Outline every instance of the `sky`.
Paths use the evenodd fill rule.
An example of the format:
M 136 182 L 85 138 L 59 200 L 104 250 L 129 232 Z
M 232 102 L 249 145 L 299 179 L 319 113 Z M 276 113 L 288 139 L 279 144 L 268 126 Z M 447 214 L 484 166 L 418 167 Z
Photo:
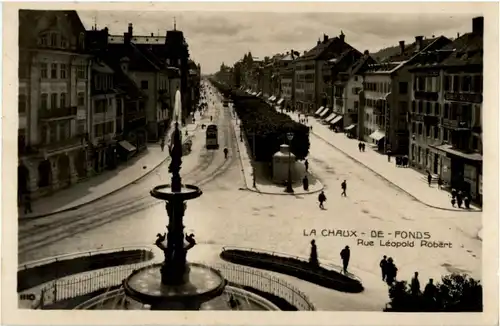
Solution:
M 202 74 L 210 74 L 218 71 L 222 62 L 231 66 L 250 50 L 255 57 L 263 57 L 294 50 L 302 53 L 314 47 L 318 39 L 323 38 L 323 34 L 333 37 L 338 36 L 342 30 L 345 35 L 345 41 L 361 52 L 368 50 L 372 53 L 389 46 L 396 46 L 401 39 L 408 44 L 414 42 L 416 35 L 429 37 L 442 35 L 452 37 L 471 31 L 473 14 L 460 14 L 376 13 L 306 12 L 308 13 L 284 12 L 241 12 L 193 11 L 174 12 L 170 11 L 118 11 L 114 10 L 77 11 L 87 30 L 96 22 L 99 29 L 107 27 L 113 35 L 122 35 L 127 29 L 128 23 L 133 23 L 133 35 L 165 35 L 167 30 L 173 29 L 174 16 L 178 30 L 182 30 L 189 46 L 191 58 L 201 65 Z

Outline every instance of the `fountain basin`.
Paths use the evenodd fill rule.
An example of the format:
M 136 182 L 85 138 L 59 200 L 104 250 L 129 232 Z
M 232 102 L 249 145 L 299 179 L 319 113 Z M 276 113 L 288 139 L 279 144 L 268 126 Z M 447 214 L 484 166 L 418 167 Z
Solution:
M 187 200 L 194 199 L 199 197 L 203 194 L 202 190 L 198 187 L 191 185 L 182 185 L 181 190 L 182 191 L 176 192 L 171 191 L 171 185 L 160 185 L 153 188 L 150 192 L 151 196 L 152 196 L 158 199 L 169 201 L 173 200 L 174 198 L 177 200 Z
M 198 310 L 201 304 L 214 298 L 222 294 L 227 282 L 219 271 L 215 269 L 201 264 L 193 263 L 188 263 L 189 271 L 187 282 L 181 285 L 166 285 L 161 283 L 161 268 L 163 264 L 156 264 L 139 269 L 135 271 L 125 280 L 123 284 L 125 292 L 131 298 L 144 304 L 150 304 L 152 308 L 159 307 L 163 309 Z

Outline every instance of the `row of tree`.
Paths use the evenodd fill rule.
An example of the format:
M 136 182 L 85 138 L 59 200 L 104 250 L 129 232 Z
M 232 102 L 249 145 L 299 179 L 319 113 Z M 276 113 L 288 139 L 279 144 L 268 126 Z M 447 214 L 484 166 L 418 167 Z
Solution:
M 213 80 L 211 81 L 225 97 L 232 99 L 235 110 L 241 122 L 241 127 L 251 147 L 255 161 L 268 162 L 272 161 L 273 154 L 280 150 L 280 145 L 285 144 L 289 144 L 292 152 L 298 159 L 304 159 L 308 154 L 310 145 L 309 138 L 309 128 L 302 124 L 295 122 L 286 114 L 277 112 L 272 106 L 262 99 L 250 95 L 238 89 L 233 89 L 228 86 Z M 293 138 L 290 143 L 287 137 L 287 133 L 293 133 Z

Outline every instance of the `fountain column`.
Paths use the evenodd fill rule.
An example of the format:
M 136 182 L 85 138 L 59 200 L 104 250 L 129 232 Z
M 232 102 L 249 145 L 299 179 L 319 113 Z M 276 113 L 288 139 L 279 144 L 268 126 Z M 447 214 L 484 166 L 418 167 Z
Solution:
M 129 296 L 142 303 L 151 305 L 151 310 L 199 310 L 202 303 L 208 301 L 222 293 L 226 285 L 226 281 L 219 271 L 201 264 L 188 263 L 186 258 L 188 250 L 195 246 L 194 234 L 184 235 L 183 219 L 186 207 L 186 201 L 200 197 L 202 193 L 201 189 L 192 185 L 183 185 L 180 175 L 180 171 L 182 163 L 182 149 L 181 134 L 178 121 L 175 121 L 169 149 L 171 160 L 169 171 L 172 176 L 170 185 L 158 185 L 150 191 L 151 196 L 165 201 L 168 218 L 167 233 L 158 233 L 155 245 L 163 251 L 165 259 L 163 263 L 145 267 L 133 272 L 123 283 L 125 292 Z M 180 91 L 176 93 L 176 106 L 174 112 L 176 119 L 180 118 L 181 111 L 180 106 Z

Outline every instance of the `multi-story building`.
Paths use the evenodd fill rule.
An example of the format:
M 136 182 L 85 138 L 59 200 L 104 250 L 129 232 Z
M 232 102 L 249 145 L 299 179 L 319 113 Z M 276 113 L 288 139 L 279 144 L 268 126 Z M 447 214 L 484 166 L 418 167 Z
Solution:
M 91 102 L 89 110 L 89 118 L 90 124 L 89 133 L 90 143 L 92 148 L 91 157 L 93 171 L 100 172 L 107 168 L 114 168 L 116 165 L 116 142 L 115 138 L 116 126 L 116 101 L 118 92 L 114 85 L 114 71 L 101 60 L 97 56 L 94 60 L 92 67 Z
M 294 61 L 299 57 L 300 53 L 296 51 L 292 50 L 286 53 L 279 61 L 279 81 L 278 90 L 274 92 L 277 101 L 283 99 L 283 106 L 289 108 L 295 108 L 295 66 Z
M 85 30 L 83 25 L 75 11 L 53 11 L 19 10 L 19 96 L 18 100 L 19 118 L 18 136 L 19 162 L 19 193 L 31 192 L 33 198 L 41 196 L 67 186 L 87 176 L 87 159 L 86 146 L 88 127 L 88 108 L 90 97 L 90 89 L 89 76 L 91 64 L 90 56 L 85 53 Z
M 295 66 L 295 92 L 297 109 L 310 114 L 319 107 L 327 105 L 328 95 L 324 90 L 325 81 L 323 77 L 323 66 L 331 59 L 338 57 L 344 52 L 353 48 L 345 42 L 345 36 L 342 32 L 338 37 L 330 38 L 326 35 L 323 36 L 323 40 L 318 40 L 317 45 L 294 62 Z
M 363 138 L 367 141 L 371 141 L 377 144 L 380 151 L 389 151 L 393 153 L 408 154 L 409 135 L 407 123 L 410 101 L 410 92 L 409 85 L 411 81 L 411 74 L 408 69 L 418 53 L 440 49 L 451 41 L 443 36 L 426 40 L 423 36 L 415 36 L 415 42 L 406 47 L 404 41 L 399 41 L 400 52 L 388 58 L 382 62 L 371 66 L 365 73 L 364 83 L 365 97 L 365 115 L 363 131 Z
M 483 39 L 484 21 L 482 16 L 472 20 L 472 32 L 459 37 L 438 51 L 430 52 L 420 56 L 411 70 L 413 74 L 411 128 L 411 146 L 410 157 L 411 163 L 415 168 L 439 175 L 451 187 L 469 193 L 474 200 L 482 202 L 482 119 L 483 59 Z

